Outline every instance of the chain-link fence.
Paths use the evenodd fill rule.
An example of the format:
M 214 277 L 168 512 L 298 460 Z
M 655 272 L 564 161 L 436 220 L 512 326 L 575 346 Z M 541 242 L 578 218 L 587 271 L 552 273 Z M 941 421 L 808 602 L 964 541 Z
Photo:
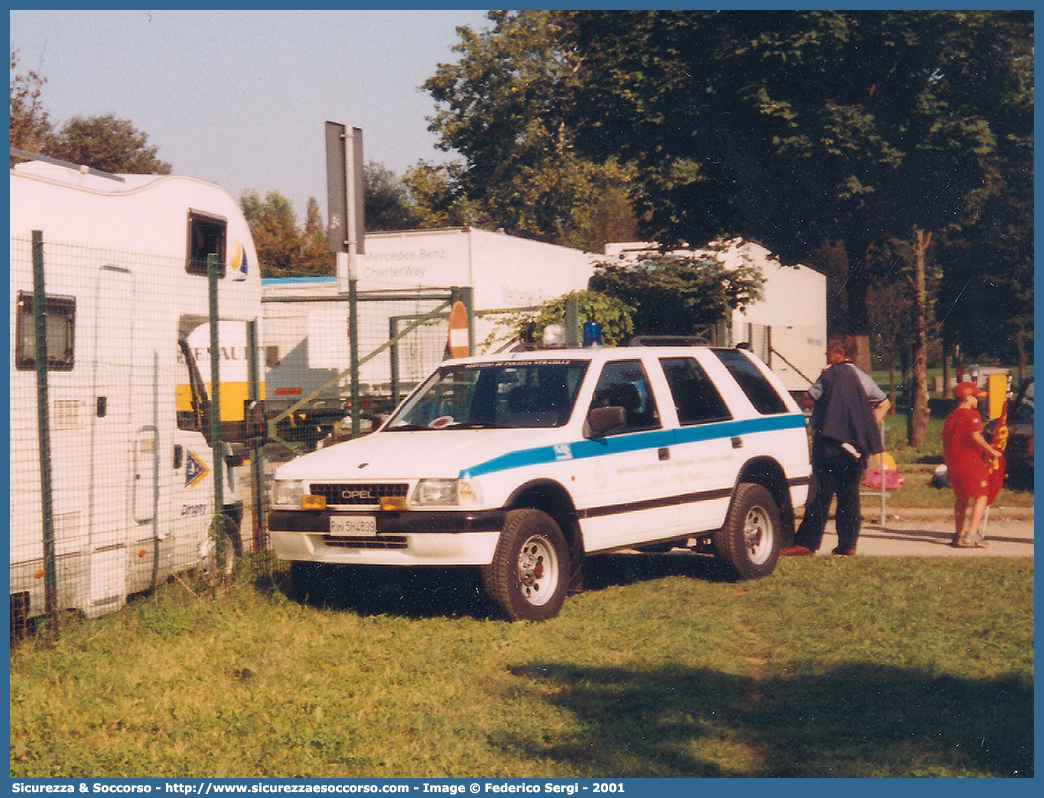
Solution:
M 319 279 L 266 280 L 261 327 L 265 405 L 273 438 L 285 448 L 284 456 L 297 454 L 319 443 L 350 437 L 354 398 L 358 402 L 359 432 L 369 431 L 422 379 L 446 356 L 450 303 L 469 296 L 465 290 L 433 289 L 360 293 L 356 298 L 354 328 L 351 322 L 352 308 L 347 294 L 337 292 L 336 282 Z M 354 362 L 351 349 L 356 346 Z
M 469 289 L 360 293 L 353 316 L 344 295 L 313 297 L 289 294 L 262 302 L 257 277 L 249 297 L 238 276 L 214 257 L 201 265 L 187 258 L 45 241 L 42 232 L 36 241 L 11 236 L 11 521 L 10 566 L 12 631 L 15 635 L 34 617 L 54 618 L 69 609 L 91 618 L 121 608 L 132 594 L 146 591 L 184 570 L 220 573 L 234 554 L 266 550 L 263 502 L 267 476 L 277 463 L 328 440 L 351 437 L 352 398 L 359 402 L 366 432 L 447 356 L 451 307 L 460 300 L 466 307 L 471 351 L 480 337 L 486 348 L 512 334 L 492 321 L 516 311 L 471 314 Z
M 209 358 L 210 351 L 230 351 L 236 342 L 220 340 L 227 324 L 247 329 L 255 323 L 259 291 L 214 257 L 200 263 L 184 257 L 64 244 L 35 231 L 30 240 L 11 235 L 10 396 L 10 578 L 12 634 L 19 632 L 30 618 L 73 610 L 90 618 L 117 609 L 131 596 L 189 568 L 217 572 L 244 543 L 239 528 L 245 508 L 254 504 L 250 481 L 237 485 L 232 464 L 245 436 L 244 402 L 250 394 L 244 348 L 234 356 L 245 368 L 223 373 Z

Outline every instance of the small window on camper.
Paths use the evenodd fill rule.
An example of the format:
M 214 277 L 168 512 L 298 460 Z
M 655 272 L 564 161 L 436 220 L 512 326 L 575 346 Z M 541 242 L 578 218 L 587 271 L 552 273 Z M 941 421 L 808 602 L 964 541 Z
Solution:
M 218 259 L 218 278 L 224 277 L 226 265 L 226 235 L 227 223 L 225 219 L 195 211 L 189 211 L 188 222 L 188 249 L 186 271 L 191 274 L 207 276 L 208 255 L 216 255 Z
M 47 369 L 57 371 L 72 371 L 74 364 L 74 338 L 76 301 L 74 297 L 56 296 L 46 296 L 44 306 L 46 330 Z M 20 370 L 31 370 L 37 367 L 34 305 L 35 295 L 29 292 L 19 292 L 17 297 L 16 342 L 16 368 Z

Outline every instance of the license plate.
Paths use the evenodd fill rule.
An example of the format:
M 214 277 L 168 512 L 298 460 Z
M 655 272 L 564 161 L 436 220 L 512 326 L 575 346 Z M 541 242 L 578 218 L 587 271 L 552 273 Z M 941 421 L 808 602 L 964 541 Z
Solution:
M 330 534 L 334 536 L 357 537 L 374 537 L 377 533 L 375 516 L 332 516 L 330 520 Z

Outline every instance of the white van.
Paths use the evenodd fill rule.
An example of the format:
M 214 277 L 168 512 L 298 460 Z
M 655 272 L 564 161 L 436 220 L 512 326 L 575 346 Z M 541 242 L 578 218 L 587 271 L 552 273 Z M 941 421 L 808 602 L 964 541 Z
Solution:
M 205 564 L 214 551 L 208 533 L 214 516 L 214 494 L 215 460 L 211 447 L 207 374 L 200 375 L 186 341 L 194 330 L 209 319 L 207 256 L 215 253 L 220 261 L 217 300 L 220 319 L 243 322 L 259 317 L 260 281 L 256 254 L 247 224 L 235 200 L 219 186 L 184 176 L 114 175 L 33 160 L 10 169 L 10 450 L 10 583 L 13 621 L 45 612 L 44 516 L 34 305 L 43 300 L 46 318 L 47 386 L 51 473 L 51 508 L 58 609 L 74 609 L 92 618 L 123 606 L 129 595 L 149 588 L 172 573 Z M 44 298 L 36 295 L 33 266 L 35 230 L 42 243 Z

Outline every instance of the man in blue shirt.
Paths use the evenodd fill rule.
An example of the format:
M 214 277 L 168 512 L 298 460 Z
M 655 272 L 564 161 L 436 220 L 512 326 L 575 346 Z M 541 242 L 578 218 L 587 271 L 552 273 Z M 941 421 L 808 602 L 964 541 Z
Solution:
M 832 499 L 836 494 L 837 504 L 835 522 L 839 544 L 832 552 L 838 555 L 855 555 L 861 524 L 859 489 L 869 455 L 883 451 L 878 425 L 890 406 L 889 400 L 871 378 L 852 363 L 849 356 L 855 351 L 853 338 L 846 335 L 834 335 L 828 343 L 827 356 L 829 365 L 806 393 L 805 404 L 811 408 L 813 478 L 802 521 L 794 537 L 794 545 L 781 551 L 784 556 L 806 556 L 814 554 L 820 547 Z

